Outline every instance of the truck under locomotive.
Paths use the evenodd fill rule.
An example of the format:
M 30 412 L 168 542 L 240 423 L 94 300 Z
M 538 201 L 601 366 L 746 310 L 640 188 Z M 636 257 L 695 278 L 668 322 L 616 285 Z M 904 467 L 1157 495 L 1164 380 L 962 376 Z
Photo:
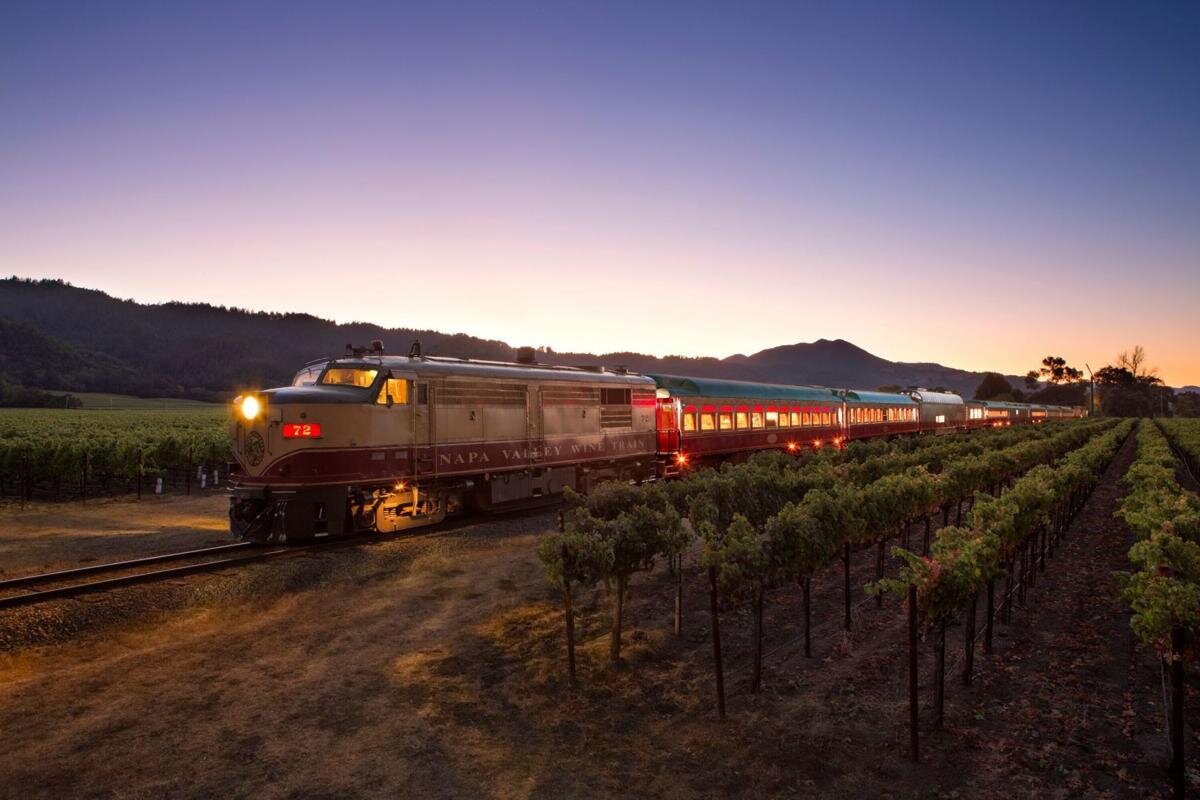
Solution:
M 672 476 L 691 465 L 738 457 L 760 449 L 798 450 L 840 445 L 850 440 L 1039 421 L 1079 414 L 1070 408 L 962 400 L 958 395 L 923 392 L 884 393 L 641 374 L 603 368 L 561 367 L 536 364 L 528 352 L 516 363 L 384 354 L 377 348 L 306 365 L 289 386 L 246 394 L 236 399 L 231 433 L 237 468 L 231 480 L 231 532 L 247 540 L 283 542 L 369 531 L 391 532 L 434 523 L 465 507 L 492 511 L 520 507 L 572 488 L 583 492 L 603 480 L 641 481 Z

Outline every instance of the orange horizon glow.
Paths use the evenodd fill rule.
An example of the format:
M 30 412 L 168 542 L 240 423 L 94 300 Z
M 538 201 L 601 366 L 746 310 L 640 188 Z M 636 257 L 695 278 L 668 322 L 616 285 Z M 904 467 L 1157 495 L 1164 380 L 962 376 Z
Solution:
M 0 9 L 0 274 L 59 279 L 141 302 L 197 302 L 469 335 L 561 351 L 723 357 L 819 339 L 844 339 L 884 359 L 1022 376 L 1051 354 L 1095 371 L 1139 343 L 1168 386 L 1200 385 L 1200 158 L 1200 52 L 1184 34 L 1194 21 L 1185 8 L 1065 7 L 1050 11 L 971 5 L 893 11 L 799 4 L 758 9 L 646 7 L 594 10 L 551 4 L 520 12 L 469 2 L 462 7 L 345 5 L 280 12 L 265 5 L 148 4 L 122 14 L 100 5 L 15 4 Z

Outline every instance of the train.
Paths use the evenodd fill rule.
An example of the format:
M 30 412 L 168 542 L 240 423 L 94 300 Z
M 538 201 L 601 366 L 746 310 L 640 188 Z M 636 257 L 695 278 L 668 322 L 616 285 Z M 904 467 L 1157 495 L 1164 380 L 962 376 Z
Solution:
M 673 478 L 691 469 L 772 449 L 795 453 L 867 439 L 940 434 L 980 427 L 1028 424 L 1083 415 L 1081 408 L 965 399 L 956 394 L 919 390 L 887 392 L 750 382 L 634 372 L 621 368 L 537 364 L 534 351 L 523 347 L 513 362 L 425 356 L 416 345 L 407 356 L 388 355 L 378 340 L 368 348 L 348 347 L 345 356 L 323 358 L 302 366 L 289 386 L 243 393 L 234 400 L 230 433 L 234 460 L 230 482 L 231 534 L 247 541 L 283 543 L 372 532 L 392 533 L 437 523 L 465 509 L 495 512 L 547 502 L 569 488 L 582 492 L 607 480 L 638 482 Z

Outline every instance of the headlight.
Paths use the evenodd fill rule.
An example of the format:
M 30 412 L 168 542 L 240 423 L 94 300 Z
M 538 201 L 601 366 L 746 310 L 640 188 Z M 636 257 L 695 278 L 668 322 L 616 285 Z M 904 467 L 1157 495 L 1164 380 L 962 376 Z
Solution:
M 239 406 L 240 412 L 244 419 L 248 421 L 255 419 L 259 414 L 261 410 L 261 404 L 257 397 L 250 395 L 241 399 Z

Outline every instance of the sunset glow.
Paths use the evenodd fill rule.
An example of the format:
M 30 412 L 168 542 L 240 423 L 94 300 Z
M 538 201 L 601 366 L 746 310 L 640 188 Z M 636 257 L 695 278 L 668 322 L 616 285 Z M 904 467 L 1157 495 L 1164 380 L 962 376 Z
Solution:
M 1151 19 L 1133 5 L 874 8 L 890 25 L 864 27 L 862 9 L 787 4 L 675 12 L 636 5 L 438 7 L 149 4 L 128 15 L 94 4 L 18 3 L 0 10 L 0 272 L 58 279 L 143 301 L 197 301 L 470 334 L 562 350 L 726 356 L 799 341 L 844 338 L 884 358 L 1024 374 L 1050 352 L 1096 368 L 1138 342 L 1170 385 L 1200 384 L 1200 90 L 1200 14 L 1185 5 Z

